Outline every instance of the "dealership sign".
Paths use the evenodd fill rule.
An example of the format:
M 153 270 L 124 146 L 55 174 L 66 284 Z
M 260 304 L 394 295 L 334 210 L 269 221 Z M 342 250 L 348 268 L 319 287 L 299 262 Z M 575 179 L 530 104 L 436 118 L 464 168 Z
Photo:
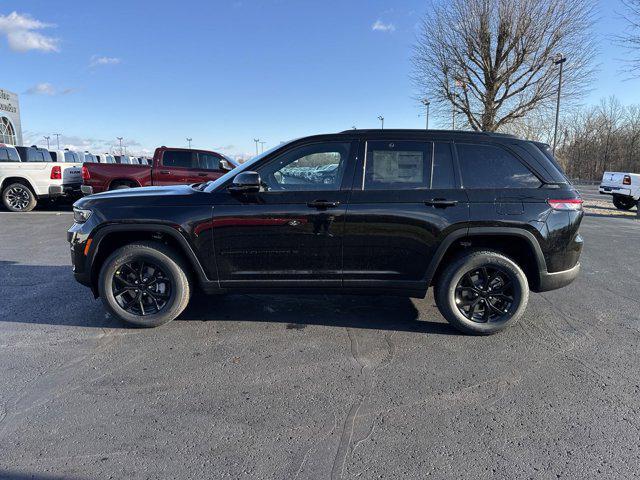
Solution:
M 22 133 L 18 95 L 12 92 L 6 90 L 0 89 L 0 142 L 13 143 L 20 145 L 22 144 Z

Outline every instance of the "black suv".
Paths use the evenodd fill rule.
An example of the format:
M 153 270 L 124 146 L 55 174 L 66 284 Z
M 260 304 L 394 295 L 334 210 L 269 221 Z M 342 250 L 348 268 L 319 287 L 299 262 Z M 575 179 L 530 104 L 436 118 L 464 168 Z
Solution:
M 152 187 L 108 192 L 83 198 L 74 204 L 75 223 L 68 232 L 76 279 L 102 298 L 107 310 L 124 321 L 154 327 L 174 319 L 184 310 L 196 285 L 211 294 L 232 292 L 361 293 L 423 297 L 432 285 L 438 308 L 449 322 L 464 332 L 488 335 L 516 322 L 526 308 L 529 291 L 543 291 L 563 287 L 577 277 L 582 243 L 578 230 L 583 215 L 581 198 L 543 145 L 501 134 L 423 130 L 352 130 L 340 133 L 303 138 L 275 147 L 214 181 L 186 186 Z

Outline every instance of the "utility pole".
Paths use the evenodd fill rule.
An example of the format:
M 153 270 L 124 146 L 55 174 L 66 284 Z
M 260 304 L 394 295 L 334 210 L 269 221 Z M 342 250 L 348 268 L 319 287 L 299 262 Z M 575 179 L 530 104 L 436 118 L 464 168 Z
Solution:
M 188 137 L 185 139 L 187 140 L 189 145 L 189 149 L 191 149 L 191 146 L 192 138 Z
M 259 154 L 258 149 L 258 144 L 260 141 L 260 139 L 258 138 L 254 138 L 256 153 L 257 156 Z
M 115 137 L 119 140 L 120 148 L 120 155 L 123 155 L 123 148 L 122 143 L 123 137 Z
M 379 117 L 378 115 L 378 118 L 381 122 L 381 129 L 384 129 L 384 118 L 381 114 Z
M 265 141 L 261 141 L 259 142 L 261 145 L 261 153 L 265 152 L 264 151 L 264 146 L 266 142 Z
M 60 150 L 59 137 L 62 135 L 58 133 L 55 133 L 52 135 L 56 136 L 57 144 L 57 149 Z
M 423 104 L 426 108 L 426 128 L 424 129 L 428 130 L 429 128 L 429 115 L 430 101 L 426 98 L 425 97 L 422 101 Z
M 50 146 L 49 142 L 50 136 L 44 136 L 45 141 L 46 139 L 47 145 L 47 150 L 51 149 L 50 148 Z
M 555 156 L 557 141 L 557 134 L 559 119 L 560 104 L 562 83 L 562 79 L 563 65 L 566 61 L 566 57 L 561 53 L 557 53 L 552 60 L 555 65 L 559 65 L 559 78 L 557 96 L 557 100 L 555 122 L 554 130 L 553 147 L 552 151 Z

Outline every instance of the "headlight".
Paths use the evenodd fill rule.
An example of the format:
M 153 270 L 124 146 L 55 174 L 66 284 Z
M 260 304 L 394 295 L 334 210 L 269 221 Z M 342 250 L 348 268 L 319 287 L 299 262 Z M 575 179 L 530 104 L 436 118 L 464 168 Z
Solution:
M 74 221 L 77 223 L 85 223 L 90 217 L 92 213 L 92 211 L 87 209 L 79 209 L 81 208 L 74 207 L 73 211 L 74 217 Z

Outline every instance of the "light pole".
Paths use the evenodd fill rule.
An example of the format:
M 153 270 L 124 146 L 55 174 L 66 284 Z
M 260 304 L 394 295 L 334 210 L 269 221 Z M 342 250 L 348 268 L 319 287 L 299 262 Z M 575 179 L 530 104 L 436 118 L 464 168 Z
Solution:
M 423 105 L 426 107 L 426 130 L 430 129 L 429 128 L 429 113 L 430 101 L 426 98 L 422 100 Z
M 353 130 L 357 130 L 356 126 L 355 125 L 353 126 L 352 127 Z
M 261 153 L 265 152 L 264 151 L 264 146 L 266 142 L 265 141 L 261 141 L 259 142 L 261 146 Z
M 52 135 L 56 136 L 57 144 L 57 149 L 60 150 L 59 137 L 62 135 L 58 133 L 55 133 Z
M 119 140 L 120 148 L 120 155 L 123 155 L 123 148 L 122 143 L 123 137 L 115 137 Z
M 191 146 L 192 138 L 188 137 L 185 139 L 187 140 L 189 145 L 189 149 L 191 149 Z
M 557 143 L 557 134 L 559 119 L 560 102 L 561 96 L 562 79 L 563 65 L 566 61 L 566 57 L 562 53 L 558 53 L 553 57 L 552 61 L 554 65 L 559 65 L 559 80 L 558 85 L 557 100 L 555 122 L 554 130 L 553 147 L 552 151 L 555 156 L 555 152 Z
M 50 148 L 50 146 L 49 142 L 50 136 L 44 136 L 45 141 L 46 139 L 47 145 L 47 150 L 51 149 Z
M 381 114 L 379 117 L 378 115 L 378 118 L 381 122 L 381 129 L 384 129 L 384 118 Z
M 260 141 L 260 139 L 258 138 L 254 138 L 256 153 L 257 156 L 259 154 L 258 149 L 258 144 Z

